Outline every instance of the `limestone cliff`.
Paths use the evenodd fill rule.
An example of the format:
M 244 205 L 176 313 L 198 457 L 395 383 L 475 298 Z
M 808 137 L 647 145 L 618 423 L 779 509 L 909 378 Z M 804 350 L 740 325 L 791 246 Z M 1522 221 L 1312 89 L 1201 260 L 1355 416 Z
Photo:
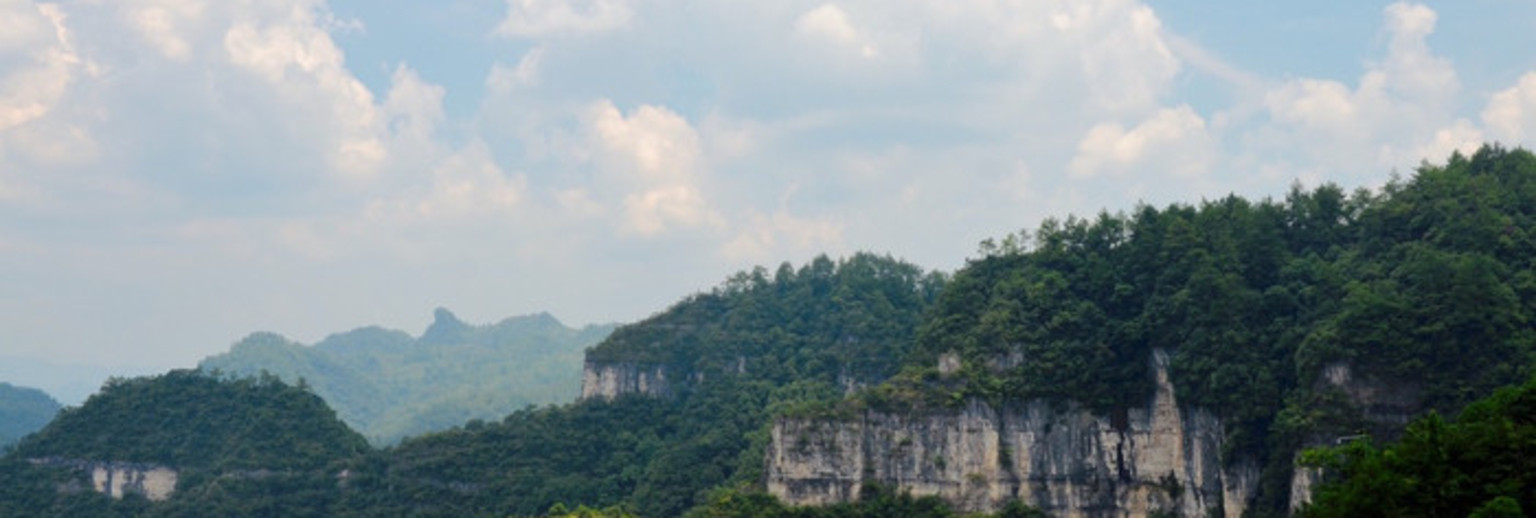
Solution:
M 661 365 L 644 364 L 635 362 L 607 362 L 588 359 L 584 363 L 581 395 L 580 399 L 584 400 L 594 398 L 613 399 L 625 394 L 640 394 L 656 397 L 662 397 L 672 394 L 666 371 Z
M 50 458 L 29 460 L 34 464 L 74 469 L 90 477 L 91 489 L 118 500 L 129 494 L 138 494 L 151 501 L 162 501 L 168 499 L 175 490 L 179 475 L 177 470 L 165 466 L 141 463 L 71 460 Z
M 866 480 L 910 490 L 915 495 L 936 495 L 967 511 L 994 510 L 1015 498 L 1059 517 L 1131 517 L 1163 512 L 1181 516 L 1240 516 L 1249 504 L 1259 478 L 1258 466 L 1245 462 L 1223 463 L 1220 455 L 1225 434 L 1221 421 L 1205 410 L 1179 407 L 1168 377 L 1168 355 L 1159 350 L 1152 357 L 1157 389 L 1149 405 L 1114 416 L 1097 415 L 1073 405 L 1055 406 L 1040 399 L 997 407 L 973 400 L 958 410 L 901 415 L 867 411 L 851 420 L 780 419 L 774 424 L 767 454 L 767 485 L 770 492 L 791 504 L 823 504 L 854 500 Z

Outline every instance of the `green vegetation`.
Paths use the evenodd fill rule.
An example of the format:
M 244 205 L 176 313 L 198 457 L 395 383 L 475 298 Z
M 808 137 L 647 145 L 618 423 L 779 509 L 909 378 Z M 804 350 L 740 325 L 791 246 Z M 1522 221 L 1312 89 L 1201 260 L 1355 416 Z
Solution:
M 0 475 L 28 478 L 24 488 L 56 488 L 48 499 L 23 490 L 0 490 L 0 514 L 15 508 L 103 516 L 285 515 L 348 516 L 956 516 L 940 502 L 871 486 L 860 502 L 812 509 L 789 508 L 761 492 L 769 423 L 777 414 L 845 418 L 866 410 L 893 412 L 948 411 L 975 397 L 1001 403 L 1041 397 L 1118 416 L 1149 401 L 1153 351 L 1166 351 L 1179 400 L 1220 414 L 1229 433 L 1224 459 L 1263 465 L 1255 516 L 1285 512 L 1292 461 L 1300 448 L 1358 434 L 1404 441 L 1380 450 L 1361 442 L 1330 454 L 1312 454 L 1338 477 L 1318 493 L 1317 517 L 1429 509 L 1437 515 L 1518 516 L 1531 503 L 1533 385 L 1469 406 L 1469 402 L 1531 377 L 1536 351 L 1536 157 L 1529 152 L 1490 146 L 1372 191 L 1295 187 L 1280 201 L 1237 198 L 1045 222 L 1037 230 L 983 243 L 980 255 L 951 277 L 871 254 L 749 271 L 612 334 L 588 352 L 589 361 L 664 372 L 667 397 L 629 396 L 520 410 L 372 450 L 338 423 L 317 397 L 268 377 L 230 381 L 181 371 L 143 380 L 116 381 L 81 408 L 69 410 L 0 463 Z M 430 362 L 387 364 L 382 358 L 479 358 L 476 344 L 497 343 L 495 328 L 472 328 L 443 313 L 421 339 L 375 329 L 357 331 L 306 349 L 271 335 L 252 336 L 234 352 L 261 356 L 337 399 L 366 399 L 386 381 L 332 386 L 348 369 L 457 383 L 510 376 L 429 368 Z M 17 460 L 39 456 L 162 462 L 187 470 L 174 498 L 164 504 L 65 492 L 70 477 Z M 1453 425 L 1431 415 L 1403 431 L 1399 423 L 1423 411 L 1460 416 Z M 353 408 L 354 416 L 383 416 L 393 403 Z M 1037 516 L 1039 512 L 1016 504 L 1000 516 Z M 280 470 L 277 476 L 247 477 L 251 470 Z
M 40 429 L 50 421 L 61 409 L 60 404 L 41 390 L 16 386 L 6 383 L 0 382 L 0 451 L 26 435 Z
M 334 408 L 341 418 L 376 444 L 392 444 L 407 436 L 445 429 L 476 419 L 497 419 L 525 406 L 564 403 L 574 400 L 579 391 L 583 349 L 606 337 L 614 327 L 610 325 L 570 329 L 546 313 L 509 318 L 490 326 L 469 326 L 444 309 L 437 309 L 434 322 L 418 339 L 401 332 L 369 327 L 330 336 L 310 348 L 271 333 L 255 333 L 235 344 L 229 352 L 203 360 L 200 369 L 248 377 L 269 371 L 291 384 L 303 380 Z
M 822 256 L 798 269 L 783 264 L 771 277 L 764 268 L 736 275 L 719 289 L 689 298 L 644 321 L 617 330 L 588 354 L 592 361 L 638 362 L 661 365 L 676 384 L 673 398 L 624 397 L 614 401 L 590 400 L 570 406 L 520 411 L 495 424 L 471 423 L 466 428 L 405 441 L 390 452 L 387 479 L 370 482 L 380 487 L 408 488 L 401 494 L 435 494 L 452 501 L 453 512 L 463 515 L 498 512 L 534 515 L 561 501 L 592 505 L 628 505 L 644 516 L 677 516 L 700 502 L 709 489 L 730 482 L 760 481 L 771 416 L 777 411 L 840 399 L 845 385 L 877 382 L 893 372 L 932 297 L 942 288 L 943 277 L 887 257 L 859 254 L 837 262 Z
M 1467 407 L 1454 422 L 1447 422 L 1434 412 L 1410 423 L 1400 441 L 1378 448 L 1361 439 L 1336 448 L 1310 451 L 1305 458 L 1312 464 L 1324 468 L 1331 481 L 1315 487 L 1313 502 L 1302 515 L 1309 517 L 1432 517 L 1436 516 L 1521 517 L 1536 503 L 1536 377 L 1519 387 L 1504 389 Z
M 1261 510 L 1281 511 L 1293 453 L 1303 443 L 1366 431 L 1389 436 L 1396 425 L 1370 421 L 1367 412 L 1456 411 L 1476 397 L 1519 380 L 1531 369 L 1536 337 L 1529 324 L 1536 315 L 1536 235 L 1536 155 L 1487 146 L 1469 158 L 1456 154 L 1443 166 L 1425 166 L 1409 181 L 1393 180 L 1380 191 L 1347 193 L 1329 184 L 1309 191 L 1294 187 L 1284 200 L 1252 202 L 1236 197 L 1160 209 L 1142 206 L 1131 213 L 1046 221 L 1038 230 L 983 243 L 981 256 L 957 272 L 924 325 L 904 374 L 865 398 L 890 407 L 895 397 L 910 406 L 957 403 L 970 396 L 997 399 L 1049 398 L 1080 403 L 1101 411 L 1145 405 L 1151 389 L 1147 368 L 1153 349 L 1171 353 L 1171 374 L 1181 402 L 1211 409 L 1223 416 L 1230 432 L 1228 461 L 1244 456 L 1267 465 Z M 1348 365 L 1356 376 L 1387 386 L 1398 400 L 1358 409 L 1336 388 L 1318 379 L 1325 366 Z M 939 356 L 951 352 L 961 355 L 963 370 L 946 381 L 935 372 Z
M 55 458 L 101 460 L 156 464 L 194 470 L 315 470 L 335 461 L 349 459 L 367 451 L 367 442 L 340 422 L 320 398 L 302 389 L 289 386 L 272 376 L 223 381 L 197 371 L 183 370 L 145 378 L 111 380 L 82 406 L 65 410 L 47 427 L 17 444 L 13 455 L 23 458 Z
M 180 370 L 153 377 L 111 380 L 80 407 L 66 409 L 45 428 L 21 441 L 0 465 L 0 516 L 133 516 L 156 517 L 228 516 L 330 516 L 340 497 L 336 475 L 369 451 L 367 441 L 340 422 L 320 398 L 300 387 L 289 386 L 272 376 L 234 380 L 216 378 L 198 371 Z M 86 474 L 67 466 L 74 461 L 125 463 L 167 466 L 179 471 L 175 498 L 155 505 L 135 493 L 116 501 L 93 491 Z M 51 459 L 64 465 L 33 465 L 28 459 Z

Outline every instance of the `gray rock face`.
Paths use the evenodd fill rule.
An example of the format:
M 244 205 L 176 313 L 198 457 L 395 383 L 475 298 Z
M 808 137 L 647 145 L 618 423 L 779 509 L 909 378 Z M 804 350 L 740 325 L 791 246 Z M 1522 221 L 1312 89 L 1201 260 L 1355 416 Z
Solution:
M 625 394 L 640 394 L 655 397 L 663 397 L 671 395 L 671 388 L 664 368 L 659 365 L 650 365 L 631 362 L 601 362 L 586 360 L 584 366 L 580 400 L 595 398 L 613 399 Z
M 854 500 L 867 480 L 908 490 L 915 495 L 937 495 L 965 511 L 994 511 L 1014 498 L 1061 517 L 1131 517 L 1163 512 L 1181 516 L 1240 516 L 1249 504 L 1259 479 L 1259 466 L 1241 461 L 1224 467 L 1220 454 L 1225 434 L 1221 421 L 1205 410 L 1179 407 L 1167 375 L 1168 354 L 1157 350 L 1152 360 L 1158 388 L 1146 408 L 1131 409 L 1122 416 L 1100 416 L 1069 404 L 1061 409 L 1039 400 L 997 408 L 974 400 L 962 409 L 908 416 L 868 412 L 850 421 L 783 418 L 775 423 L 767 453 L 767 484 L 770 492 L 792 505 L 819 505 Z
M 178 480 L 178 472 L 174 469 L 159 465 L 139 463 L 99 461 L 85 461 L 50 458 L 46 459 L 29 459 L 33 464 L 68 468 L 78 470 L 89 475 L 92 489 L 115 499 L 120 499 L 129 494 L 138 494 L 151 501 L 162 501 L 168 499 L 174 491 Z

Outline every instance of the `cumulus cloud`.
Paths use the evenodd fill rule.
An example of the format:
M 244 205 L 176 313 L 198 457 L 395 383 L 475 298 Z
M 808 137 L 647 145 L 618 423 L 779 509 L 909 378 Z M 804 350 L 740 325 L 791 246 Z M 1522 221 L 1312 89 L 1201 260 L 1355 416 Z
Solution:
M 1461 84 L 1450 61 L 1434 54 L 1425 41 L 1434 31 L 1437 14 L 1423 5 L 1400 2 L 1383 9 L 1383 28 L 1388 38 L 1385 57 L 1369 64 L 1353 88 L 1337 80 L 1310 78 L 1294 79 L 1268 92 L 1264 101 L 1271 120 L 1290 135 L 1284 138 L 1300 153 L 1305 153 L 1314 160 L 1344 166 L 1384 167 L 1417 164 L 1425 151 L 1463 146 L 1449 142 L 1475 136 L 1465 125 L 1458 128 L 1453 105 Z
M 1494 137 L 1506 142 L 1523 142 L 1536 134 L 1536 72 L 1528 72 L 1519 79 L 1516 84 L 1493 95 L 1481 115 L 1481 119 Z
M 475 141 L 438 162 L 431 171 L 431 185 L 423 194 L 413 197 L 403 197 L 390 206 L 388 201 L 381 200 L 369 208 L 369 215 L 374 218 L 403 218 L 407 220 L 417 220 L 461 222 L 474 218 L 499 217 L 511 214 L 521 203 L 528 188 L 526 175 L 508 175 L 492 158 L 484 142 Z
M 699 135 L 683 117 L 665 107 L 642 105 L 626 117 L 611 101 L 604 100 L 597 103 L 590 110 L 587 121 L 598 144 L 607 152 L 608 157 L 646 181 L 661 182 L 687 179 L 693 175 L 698 165 L 701 148 Z
M 631 13 L 627 0 L 508 0 L 508 15 L 495 29 L 496 34 L 514 37 L 540 37 L 561 33 L 595 33 L 623 27 L 630 21 Z
M 626 218 L 622 228 L 646 236 L 658 235 L 674 227 L 720 226 L 723 222 L 706 200 L 698 184 L 701 173 L 702 144 L 698 132 L 678 114 L 663 107 L 644 105 L 626 115 L 606 99 L 589 108 L 585 123 L 598 150 L 598 164 L 625 194 L 622 201 Z
M 0 131 L 11 129 L 44 116 L 60 101 L 83 62 L 74 49 L 71 34 L 65 23 L 66 16 L 56 4 L 36 4 L 28 2 L 8 2 L 0 7 L 1 31 L 8 36 L 0 36 L 0 63 L 8 64 L 9 72 L 0 72 Z
M 231 62 L 263 79 L 296 110 L 321 113 L 328 126 L 321 137 L 329 139 L 325 158 L 334 170 L 356 178 L 369 178 L 388 155 L 378 137 L 380 122 L 372 93 L 346 68 L 343 54 L 320 24 L 314 10 L 296 7 L 282 17 L 267 23 L 238 22 L 229 29 L 223 39 L 223 46 Z
M 1163 37 L 1161 22 L 1150 7 L 1134 2 L 1110 2 L 1076 3 L 1051 16 L 1052 26 L 1066 37 L 1078 41 L 1083 47 L 1078 57 L 1094 100 L 1104 108 L 1113 111 L 1134 110 L 1154 106 L 1180 68 L 1180 64 Z
M 183 33 L 187 25 L 203 16 L 206 6 L 203 0 L 156 0 L 148 2 L 142 2 L 127 8 L 126 14 L 130 24 L 140 36 L 156 47 L 165 58 L 180 61 L 188 60 L 193 48 Z
M 539 78 L 539 70 L 544 54 L 544 47 L 534 47 L 525 54 L 515 66 L 509 67 L 499 62 L 493 64 L 492 68 L 485 81 L 487 87 L 493 95 L 504 96 L 519 88 L 536 84 Z
M 835 4 L 828 3 L 819 6 L 801 15 L 795 22 L 796 30 L 803 36 L 824 41 L 836 46 L 855 50 L 860 55 L 865 58 L 872 58 L 879 55 L 879 49 L 852 26 L 846 13 Z
M 1093 127 L 1079 143 L 1077 155 L 1069 166 L 1074 175 L 1088 177 L 1103 173 L 1122 174 L 1142 168 L 1155 172 L 1170 172 L 1183 176 L 1196 176 L 1206 171 L 1215 155 L 1215 147 L 1205 121 L 1188 106 L 1164 109 L 1129 129 L 1118 123 L 1102 123 Z

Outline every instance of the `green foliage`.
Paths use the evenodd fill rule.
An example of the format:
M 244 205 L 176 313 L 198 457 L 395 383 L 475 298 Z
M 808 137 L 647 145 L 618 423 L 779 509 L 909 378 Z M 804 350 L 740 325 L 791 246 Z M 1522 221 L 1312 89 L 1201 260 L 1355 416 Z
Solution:
M 417 339 L 402 332 L 370 327 L 330 336 L 313 346 L 303 346 L 271 333 L 255 333 L 235 344 L 228 353 L 210 357 L 201 362 L 200 369 L 244 376 L 270 372 L 293 384 L 302 380 L 333 407 L 343 420 L 377 444 L 393 444 L 401 438 L 456 426 L 474 419 L 498 419 L 524 406 L 563 403 L 576 399 L 579 389 L 583 349 L 606 337 L 614 326 L 593 326 L 571 330 L 548 314 L 508 318 L 491 326 L 469 326 L 444 309 L 436 310 L 434 323 Z
M 982 255 L 955 274 L 919 332 L 916 347 L 903 372 L 863 398 L 886 412 L 949 405 L 977 396 L 995 401 L 1041 398 L 1075 402 L 1104 413 L 1145 405 L 1153 389 L 1147 366 L 1154 349 L 1171 354 L 1171 377 L 1181 403 L 1212 409 L 1223 417 L 1229 433 L 1227 460 L 1246 457 L 1267 466 L 1264 480 L 1287 480 L 1288 460 L 1301 443 L 1366 430 L 1387 433 L 1398 425 L 1371 420 L 1370 413 L 1454 412 L 1478 396 L 1517 381 L 1530 370 L 1536 350 L 1536 269 L 1536 155 L 1489 145 L 1469 158 L 1454 154 L 1444 166 L 1425 165 L 1410 181 L 1393 181 L 1380 192 L 1347 192 L 1329 184 L 1309 191 L 1296 186 L 1283 200 L 1253 202 L 1232 196 L 1191 206 L 1138 207 L 1133 212 L 1045 221 L 1037 230 L 982 244 Z M 1318 377 L 1334 365 L 1347 365 L 1358 379 L 1389 388 L 1390 399 L 1359 403 Z M 931 371 L 942 355 L 959 355 L 962 371 L 945 377 Z M 1266 483 L 1264 509 L 1283 509 L 1283 489 Z
M 1313 502 L 1303 514 L 1310 517 L 1524 516 L 1520 502 L 1536 502 L 1536 377 L 1520 387 L 1503 389 L 1490 397 L 1467 406 L 1455 422 L 1447 422 L 1434 412 L 1411 423 L 1400 440 L 1379 449 L 1363 439 L 1335 448 L 1311 451 L 1304 457 L 1308 462 L 1326 469 L 1330 481 L 1315 487 Z
M 816 412 L 832 408 L 847 384 L 873 383 L 889 376 L 912 342 L 913 331 L 944 278 L 887 257 L 862 253 L 838 262 L 822 256 L 797 270 L 785 264 L 770 278 L 765 268 L 737 275 L 718 289 L 689 298 L 645 321 L 618 329 L 589 353 L 589 361 L 660 365 L 677 386 L 671 398 L 626 397 L 611 401 L 590 400 L 569 406 L 520 411 L 497 424 L 430 435 L 403 442 L 390 453 L 390 476 L 378 485 L 428 493 L 434 489 L 416 481 L 474 485 L 475 489 L 455 495 L 455 513 L 472 514 L 499 511 L 531 516 L 561 501 L 594 505 L 629 504 L 643 516 L 676 516 L 699 503 L 709 489 L 731 481 L 753 483 L 760 481 L 772 412 Z
M 816 380 L 836 385 L 875 383 L 893 374 L 909 347 L 911 334 L 931 299 L 945 284 L 945 277 L 890 258 L 863 253 L 836 262 L 822 255 L 797 270 L 785 263 L 771 275 L 764 267 L 736 274 L 716 290 L 694 296 L 639 324 L 622 327 L 588 353 L 588 360 L 640 363 L 665 366 L 675 379 L 749 373 L 750 377 L 781 385 L 800 380 Z
M 316 397 L 265 378 L 229 382 L 177 371 L 151 380 L 119 381 L 17 447 L 23 455 L 98 456 L 192 466 L 171 502 L 110 501 L 88 492 L 65 497 L 0 490 L 0 516 L 16 509 L 49 509 L 47 516 L 311 515 L 318 516 L 679 516 L 956 516 L 941 502 L 870 485 L 859 502 L 816 508 L 790 508 L 760 492 L 769 425 L 776 415 L 847 420 L 864 412 L 950 411 L 977 397 L 1000 403 L 1042 397 L 1115 415 L 1146 405 L 1154 387 L 1148 368 L 1155 351 L 1166 352 L 1179 401 L 1219 413 L 1230 436 L 1222 456 L 1261 464 L 1258 516 L 1285 512 L 1292 457 L 1300 446 L 1363 432 L 1398 431 L 1392 416 L 1429 410 L 1460 416 L 1455 424 L 1430 416 L 1402 431 L 1402 442 L 1380 450 L 1363 442 L 1308 456 L 1340 476 L 1318 492 L 1315 516 L 1519 516 L 1535 501 L 1532 385 L 1468 406 L 1477 397 L 1530 376 L 1536 352 L 1536 155 L 1490 146 L 1373 191 L 1294 187 L 1282 200 L 1251 201 L 1236 197 L 1044 222 L 1038 229 L 983 243 L 980 255 L 951 277 L 871 254 L 742 272 L 639 323 L 617 329 L 587 354 L 590 361 L 662 370 L 670 387 L 668 398 L 628 397 L 522 409 L 496 421 L 447 410 L 439 419 L 466 424 L 373 451 L 341 431 Z M 443 312 L 420 339 L 375 329 L 339 335 L 308 349 L 270 335 L 252 336 L 231 354 L 259 357 L 284 375 L 301 376 L 334 401 L 364 401 L 343 414 L 359 421 L 454 407 L 458 392 L 410 402 L 369 398 L 398 379 L 411 383 L 516 378 L 507 371 L 469 372 L 438 366 L 439 358 L 480 359 L 481 345 L 516 340 L 502 326 L 472 327 Z M 37 478 L 38 487 L 66 487 L 79 479 L 19 462 L 14 454 L 0 462 L 0 475 Z M 337 382 L 362 371 L 389 373 L 383 380 Z M 1040 516 L 1021 504 L 1005 507 L 1000 516 Z M 291 467 L 260 477 L 229 475 L 274 466 Z M 1169 480 L 1162 487 L 1171 496 L 1191 490 Z
M 0 382 L 0 450 L 14 443 L 24 436 L 42 428 L 62 409 L 59 403 L 40 390 L 16 386 L 6 383 Z
M 65 409 L 50 425 L 18 443 L 12 456 L 23 458 L 52 458 L 149 463 L 194 470 L 283 469 L 315 469 L 336 461 L 351 458 L 367 450 L 367 442 L 340 422 L 319 397 L 269 376 L 225 381 L 196 371 L 180 370 L 153 377 L 111 380 L 81 407 Z

